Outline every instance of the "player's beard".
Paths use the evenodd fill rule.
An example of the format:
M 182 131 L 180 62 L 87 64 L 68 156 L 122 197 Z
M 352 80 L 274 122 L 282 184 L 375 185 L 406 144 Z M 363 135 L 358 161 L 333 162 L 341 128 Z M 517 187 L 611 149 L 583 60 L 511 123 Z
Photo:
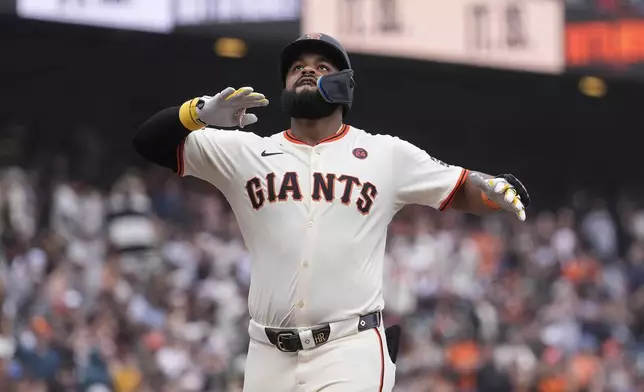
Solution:
M 330 103 L 324 100 L 318 89 L 312 90 L 306 90 L 298 92 L 291 90 L 284 89 L 281 97 L 282 109 L 290 118 L 307 119 L 316 119 L 328 117 L 336 111 L 339 105 Z

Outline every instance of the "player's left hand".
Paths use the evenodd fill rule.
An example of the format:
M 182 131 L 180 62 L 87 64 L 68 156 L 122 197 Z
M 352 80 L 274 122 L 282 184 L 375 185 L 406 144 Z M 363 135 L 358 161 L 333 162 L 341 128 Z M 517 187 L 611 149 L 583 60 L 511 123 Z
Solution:
M 516 177 L 511 174 L 505 174 L 489 179 L 485 179 L 477 173 L 474 173 L 469 176 L 473 182 L 484 194 L 488 199 L 504 210 L 512 212 L 516 214 L 519 220 L 525 221 L 526 217 L 526 209 L 530 203 L 530 197 L 525 187 Z

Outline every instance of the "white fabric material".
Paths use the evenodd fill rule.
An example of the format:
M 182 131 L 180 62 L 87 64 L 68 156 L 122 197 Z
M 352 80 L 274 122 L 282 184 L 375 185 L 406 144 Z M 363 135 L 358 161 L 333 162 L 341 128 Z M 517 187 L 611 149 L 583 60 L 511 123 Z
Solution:
M 389 357 L 384 329 L 378 328 L 351 335 L 343 339 L 339 339 L 311 350 L 304 350 L 297 353 L 286 353 L 278 351 L 275 347 L 266 345 L 251 339 L 246 363 L 243 392 L 321 391 L 330 392 L 391 392 L 394 384 L 396 366 Z
M 385 245 L 388 224 L 399 209 L 407 204 L 418 203 L 438 208 L 447 201 L 463 177 L 464 169 L 445 164 L 431 157 L 424 151 L 395 137 L 371 134 L 355 128 L 343 127 L 332 141 L 309 146 L 281 133 L 265 138 L 247 132 L 206 129 L 193 132 L 187 137 L 184 147 L 184 174 L 203 179 L 220 188 L 231 205 L 251 256 L 251 283 L 248 303 L 251 317 L 259 323 L 274 327 L 306 327 L 354 317 L 383 309 L 383 276 Z M 368 157 L 362 156 L 356 149 L 363 149 Z M 276 154 L 262 157 L 263 152 Z

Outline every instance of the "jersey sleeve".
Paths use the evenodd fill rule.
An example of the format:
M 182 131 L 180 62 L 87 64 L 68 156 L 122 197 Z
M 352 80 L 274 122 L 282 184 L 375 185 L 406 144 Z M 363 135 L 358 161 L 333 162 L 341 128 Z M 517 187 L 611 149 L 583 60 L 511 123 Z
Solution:
M 410 143 L 394 137 L 393 172 L 394 180 L 396 184 L 396 196 L 397 204 L 401 207 L 407 204 L 417 204 L 429 206 L 439 210 L 443 210 L 448 207 L 457 191 L 464 183 L 468 174 L 468 170 L 458 166 L 449 165 L 431 156 L 426 152 Z
M 248 133 L 239 131 L 232 131 L 207 128 L 191 132 L 178 147 L 177 156 L 177 175 L 182 176 L 193 176 L 209 182 L 221 190 L 225 188 L 234 176 L 239 163 L 238 158 L 241 154 L 241 149 Z

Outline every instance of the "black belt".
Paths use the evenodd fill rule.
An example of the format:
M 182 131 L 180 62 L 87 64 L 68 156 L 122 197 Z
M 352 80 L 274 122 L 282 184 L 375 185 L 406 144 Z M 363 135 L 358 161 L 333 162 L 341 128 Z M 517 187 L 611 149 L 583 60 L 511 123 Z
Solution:
M 278 348 L 281 352 L 297 352 L 303 349 L 298 330 L 294 329 L 279 329 L 266 327 L 265 332 L 269 341 Z M 381 322 L 381 315 L 380 310 L 360 317 L 357 327 L 357 331 L 360 332 L 379 327 Z M 316 347 L 325 343 L 329 340 L 331 329 L 330 325 L 328 324 L 323 326 L 317 327 L 311 330 L 315 343 Z

